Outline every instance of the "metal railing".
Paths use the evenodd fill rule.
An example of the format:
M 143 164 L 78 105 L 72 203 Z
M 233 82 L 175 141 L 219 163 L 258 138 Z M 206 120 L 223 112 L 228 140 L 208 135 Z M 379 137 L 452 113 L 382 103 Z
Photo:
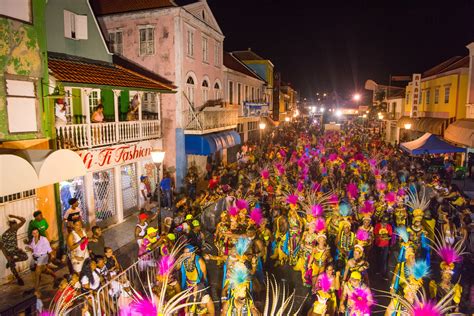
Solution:
M 237 126 L 238 122 L 238 109 L 233 109 L 219 108 L 217 109 L 204 109 L 203 111 L 197 112 L 191 109 L 185 112 L 185 118 L 186 122 L 185 129 L 188 130 L 202 131 L 211 130 L 228 129 Z
M 65 149 L 81 149 L 105 146 L 119 143 L 123 143 L 147 139 L 157 138 L 161 137 L 161 125 L 159 120 L 151 120 L 149 121 L 136 121 L 116 122 L 81 124 L 71 124 L 56 127 L 56 131 L 58 143 L 58 148 Z

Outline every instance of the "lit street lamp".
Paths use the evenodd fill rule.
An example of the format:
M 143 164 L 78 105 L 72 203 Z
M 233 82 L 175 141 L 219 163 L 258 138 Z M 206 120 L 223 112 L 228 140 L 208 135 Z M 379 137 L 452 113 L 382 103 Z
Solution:
M 362 96 L 358 93 L 357 93 L 353 95 L 353 100 L 357 102 L 360 101 L 361 97 Z
M 410 123 L 406 123 L 405 122 L 404 127 L 406 130 L 410 130 L 412 126 L 412 124 Z
M 260 142 L 262 142 L 262 135 L 263 131 L 266 127 L 266 124 L 264 122 L 260 122 L 262 123 L 259 123 L 260 133 Z
M 335 114 L 336 114 L 337 117 L 341 117 L 342 115 L 342 111 L 341 110 L 337 110 Z
M 157 197 L 159 217 L 160 217 L 159 221 L 160 228 L 161 226 L 161 193 L 160 184 L 161 166 L 164 160 L 165 156 L 165 152 L 161 151 L 152 151 L 151 153 L 152 159 L 156 167 L 157 173 L 157 182 L 156 187 L 157 193 Z
M 285 122 L 290 122 L 290 117 L 285 117 Z

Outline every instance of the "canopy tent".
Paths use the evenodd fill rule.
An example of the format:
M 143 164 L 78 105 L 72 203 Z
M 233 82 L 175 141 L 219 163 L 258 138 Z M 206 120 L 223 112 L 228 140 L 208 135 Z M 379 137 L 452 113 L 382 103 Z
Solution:
M 465 152 L 464 148 L 454 146 L 442 140 L 436 136 L 429 133 L 425 133 L 424 135 L 417 139 L 413 141 L 402 143 L 400 145 L 403 150 L 412 155 L 435 154 L 455 153 L 460 152 Z
M 33 189 L 52 184 L 86 174 L 86 168 L 81 158 L 76 152 L 64 149 L 55 151 L 49 150 L 26 150 L 0 149 L 0 186 L 0 196 L 4 196 Z

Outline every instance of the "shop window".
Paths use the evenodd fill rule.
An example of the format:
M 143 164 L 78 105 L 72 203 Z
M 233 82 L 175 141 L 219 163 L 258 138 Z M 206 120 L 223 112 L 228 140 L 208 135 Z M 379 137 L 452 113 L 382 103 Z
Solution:
M 156 93 L 148 92 L 144 92 L 143 95 L 142 110 L 146 112 L 155 113 L 157 113 L 157 97 Z
M 450 86 L 446 86 L 445 88 L 444 95 L 444 102 L 445 104 L 449 103 L 450 93 Z
M 123 32 L 121 31 L 109 31 L 109 48 L 111 52 L 117 54 L 122 55 L 123 53 Z
M 430 89 L 426 90 L 426 92 L 425 101 L 427 105 L 430 104 Z
M 66 38 L 78 40 L 87 40 L 88 36 L 87 15 L 79 15 L 69 11 L 64 10 L 64 35 Z
M 37 117 L 35 83 L 34 81 L 26 80 L 13 80 L 7 79 L 6 82 L 8 128 L 10 133 L 31 132 L 35 132 L 38 130 Z

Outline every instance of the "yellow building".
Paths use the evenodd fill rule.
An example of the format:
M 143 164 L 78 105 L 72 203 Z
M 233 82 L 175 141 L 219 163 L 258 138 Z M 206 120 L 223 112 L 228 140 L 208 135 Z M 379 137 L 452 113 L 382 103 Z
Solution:
M 415 137 L 427 132 L 437 135 L 443 136 L 445 131 L 449 124 L 455 121 L 466 117 L 466 100 L 469 75 L 469 56 L 462 57 L 456 56 L 426 71 L 422 74 L 420 87 L 421 93 L 419 93 L 417 118 L 410 118 L 413 103 L 412 96 L 413 83 L 411 81 L 406 88 L 404 115 L 398 122 L 398 127 L 403 128 L 407 123 L 411 123 L 411 131 L 416 132 L 410 136 Z

